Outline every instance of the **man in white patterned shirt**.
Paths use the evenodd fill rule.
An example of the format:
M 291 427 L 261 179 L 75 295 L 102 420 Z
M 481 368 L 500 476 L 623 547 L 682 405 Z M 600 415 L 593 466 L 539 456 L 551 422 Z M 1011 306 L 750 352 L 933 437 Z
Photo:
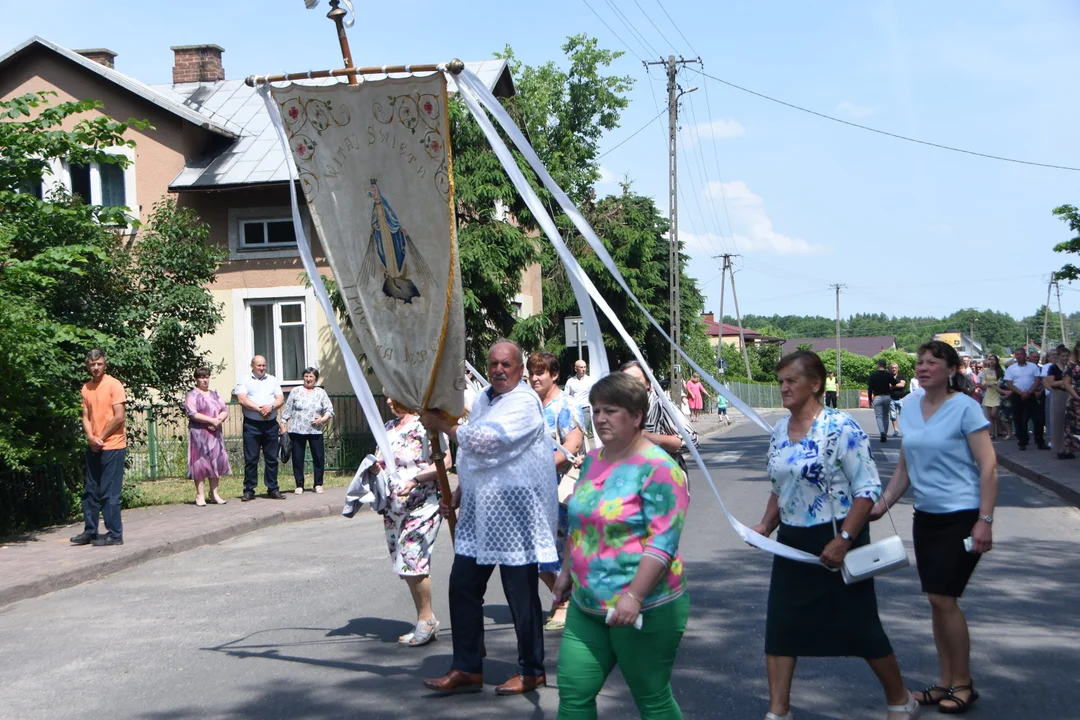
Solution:
M 488 377 L 491 385 L 478 396 L 466 425 L 452 425 L 438 413 L 427 411 L 420 418 L 426 428 L 448 434 L 458 445 L 459 486 L 451 499 L 444 499 L 451 507 L 461 505 L 455 540 L 455 558 L 450 578 L 449 599 L 453 638 L 453 659 L 450 671 L 444 677 L 424 680 L 425 686 L 442 694 L 479 692 L 483 689 L 482 660 L 484 653 L 483 600 L 489 578 L 498 564 L 504 592 L 511 610 L 518 642 L 518 674 L 495 689 L 498 695 L 513 695 L 533 691 L 546 684 L 543 635 L 544 613 L 538 591 L 538 564 L 557 561 L 555 540 L 558 511 L 557 477 L 553 454 L 539 397 L 529 386 L 520 383 L 525 369 L 521 349 L 510 341 L 498 341 L 488 353 Z

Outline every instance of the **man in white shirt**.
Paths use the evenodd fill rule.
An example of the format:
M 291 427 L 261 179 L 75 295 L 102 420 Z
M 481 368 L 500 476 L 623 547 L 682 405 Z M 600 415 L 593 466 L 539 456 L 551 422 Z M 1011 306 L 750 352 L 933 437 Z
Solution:
M 579 358 L 574 365 L 575 375 L 568 380 L 565 387 L 565 391 L 569 396 L 582 410 L 586 432 L 591 436 L 591 406 L 589 402 L 589 393 L 596 380 L 587 374 L 587 364 Z
M 1015 431 L 1020 450 L 1026 450 L 1029 440 L 1028 423 L 1030 419 L 1033 425 L 1036 444 L 1040 449 L 1047 449 L 1043 435 L 1043 419 L 1040 409 L 1039 398 L 1041 394 L 1041 386 L 1040 367 L 1035 363 L 1029 362 L 1025 348 L 1018 348 L 1014 353 L 1015 362 L 1006 369 L 1004 377 L 1006 385 L 1013 394 L 1011 398 Z
M 244 489 L 241 500 L 245 502 L 255 499 L 260 450 L 264 457 L 264 481 L 269 499 L 284 500 L 285 496 L 280 491 L 277 478 L 279 442 L 279 428 L 276 418 L 277 410 L 285 403 L 279 380 L 266 372 L 267 364 L 264 356 L 256 355 L 251 362 L 251 371 L 239 377 L 234 393 L 243 411 L 243 445 L 245 462 Z
M 1056 351 L 1052 349 L 1047 354 L 1044 362 L 1040 367 L 1041 384 L 1044 390 L 1043 394 L 1039 397 L 1042 408 L 1042 415 L 1044 419 L 1045 430 L 1044 433 L 1046 437 L 1053 437 L 1051 425 L 1052 413 L 1047 412 L 1050 404 L 1050 397 L 1052 391 L 1046 381 L 1048 375 L 1055 364 L 1057 358 Z M 1052 442 L 1048 446 L 1052 447 Z
M 477 398 L 467 425 L 450 425 L 442 415 L 427 410 L 420 418 L 426 428 L 445 433 L 459 446 L 457 461 L 460 483 L 452 498 L 443 498 L 444 507 L 461 505 L 455 540 L 455 555 L 449 581 L 449 603 L 453 634 L 453 658 L 450 671 L 444 677 L 424 680 L 425 687 L 443 694 L 471 693 L 483 690 L 484 621 L 483 606 L 488 580 L 498 564 L 505 597 L 514 620 L 519 658 L 517 674 L 494 690 L 499 695 L 514 695 L 533 691 L 546 684 L 544 661 L 544 613 L 538 592 L 538 564 L 557 562 L 556 539 L 558 504 L 556 466 L 540 399 L 534 390 L 521 382 L 525 366 L 519 346 L 506 340 L 497 342 L 488 353 L 488 386 Z

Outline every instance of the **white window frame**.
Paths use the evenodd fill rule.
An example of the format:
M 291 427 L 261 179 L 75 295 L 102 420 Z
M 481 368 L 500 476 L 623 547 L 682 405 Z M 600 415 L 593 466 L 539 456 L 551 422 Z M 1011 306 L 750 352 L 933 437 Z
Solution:
M 304 366 L 316 366 L 318 354 L 318 306 L 312 289 L 301 286 L 283 286 L 270 288 L 250 288 L 233 290 L 234 357 L 237 376 L 241 377 L 250 370 L 250 361 L 254 354 L 254 340 L 252 326 L 251 309 L 252 305 L 262 305 L 301 302 L 303 307 L 305 350 Z M 288 380 L 277 377 L 284 387 L 294 387 L 302 384 L 302 379 Z M 275 367 L 279 372 L 282 366 L 280 357 L 281 345 L 279 334 L 275 346 L 279 357 L 275 358 Z M 275 333 L 279 333 L 279 326 L 275 321 Z M 274 311 L 275 318 L 279 317 L 279 311 Z
M 139 207 L 137 197 L 135 155 L 134 148 L 116 147 L 103 150 L 112 155 L 124 156 L 130 161 L 123 170 L 125 197 L 125 205 L 121 207 L 130 218 L 139 218 Z M 44 196 L 61 186 L 70 194 L 72 190 L 70 163 L 65 160 L 54 160 L 50 162 L 52 173 L 42 178 L 42 190 Z M 100 205 L 103 198 L 99 163 L 90 163 L 90 182 L 91 204 Z
M 266 251 L 294 247 L 298 239 L 291 244 L 275 243 L 266 242 L 262 244 L 257 244 L 247 245 L 245 239 L 246 235 L 245 226 L 251 224 L 258 224 L 264 226 L 264 236 L 267 223 L 287 222 L 291 227 L 292 221 L 291 215 L 288 217 L 262 217 L 238 220 L 238 237 L 240 244 L 240 250 L 245 252 L 253 250 Z
M 248 221 L 272 221 L 292 219 L 292 211 L 290 206 L 270 206 L 266 207 L 231 208 L 228 211 L 228 237 L 230 260 L 265 259 L 299 257 L 298 245 L 268 246 L 244 246 L 243 241 L 242 225 Z M 302 206 L 301 211 L 301 220 L 305 236 L 309 239 L 313 236 L 313 226 L 309 215 Z

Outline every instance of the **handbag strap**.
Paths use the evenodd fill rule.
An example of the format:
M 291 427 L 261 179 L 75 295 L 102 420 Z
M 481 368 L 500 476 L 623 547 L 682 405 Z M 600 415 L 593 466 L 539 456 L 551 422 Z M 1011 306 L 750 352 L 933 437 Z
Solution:
M 834 531 L 834 537 L 840 534 L 836 520 L 836 514 L 835 503 L 832 492 L 831 474 L 830 470 L 833 465 L 832 461 L 835 453 L 834 447 L 826 443 L 824 462 L 824 469 L 827 481 L 827 493 L 829 498 L 831 515 L 831 519 Z M 888 504 L 886 502 L 886 510 L 895 535 L 899 535 L 892 517 Z M 880 483 L 880 474 L 879 476 L 879 485 Z

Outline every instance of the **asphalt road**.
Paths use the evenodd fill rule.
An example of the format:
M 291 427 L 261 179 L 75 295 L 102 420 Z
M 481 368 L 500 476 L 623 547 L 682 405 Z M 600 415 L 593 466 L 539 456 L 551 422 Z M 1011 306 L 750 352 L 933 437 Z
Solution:
M 411 626 L 411 604 L 405 586 L 390 573 L 379 517 L 363 513 L 352 521 L 337 517 L 276 527 L 146 564 L 117 575 L 0 609 L 0 718 L 306 718 L 555 718 L 558 693 L 553 687 L 524 697 L 499 698 L 490 690 L 515 672 L 514 634 L 497 579 L 490 585 L 484 694 L 444 699 L 428 697 L 419 680 L 448 670 L 451 648 L 449 633 L 425 648 L 405 648 L 394 641 Z M 963 601 L 972 629 L 974 674 L 982 697 L 970 716 L 983 719 L 1080 718 L 1080 688 L 1073 677 L 1080 664 L 1080 626 L 1076 598 L 1080 596 L 1080 513 L 1037 487 L 1004 474 L 994 549 L 982 562 Z M 674 677 L 675 692 L 687 718 L 760 718 L 768 707 L 762 641 L 770 557 L 742 544 L 727 525 L 701 474 L 690 476 L 694 499 L 682 545 L 694 605 Z M 864 662 L 848 659 L 804 659 L 797 669 L 792 702 L 799 720 L 878 720 L 885 716 L 880 689 Z M 910 688 L 921 688 L 937 679 L 928 608 L 913 567 L 877 581 L 882 616 Z M 769 490 L 762 470 L 767 438 L 746 424 L 729 434 L 703 441 L 702 449 L 731 511 L 749 525 L 758 521 Z M 625 684 L 613 675 L 600 700 L 601 718 L 637 717 Z M 449 537 L 444 532 L 433 560 L 437 616 L 447 621 L 446 588 L 450 557 Z M 556 684 L 558 635 L 548 635 L 549 682 Z M 910 507 L 893 513 L 901 536 L 910 540 Z M 880 457 L 883 478 L 891 471 L 898 448 L 891 442 Z M 875 526 L 878 537 L 889 532 L 886 519 Z M 858 419 L 868 428 L 873 418 L 862 412 Z

